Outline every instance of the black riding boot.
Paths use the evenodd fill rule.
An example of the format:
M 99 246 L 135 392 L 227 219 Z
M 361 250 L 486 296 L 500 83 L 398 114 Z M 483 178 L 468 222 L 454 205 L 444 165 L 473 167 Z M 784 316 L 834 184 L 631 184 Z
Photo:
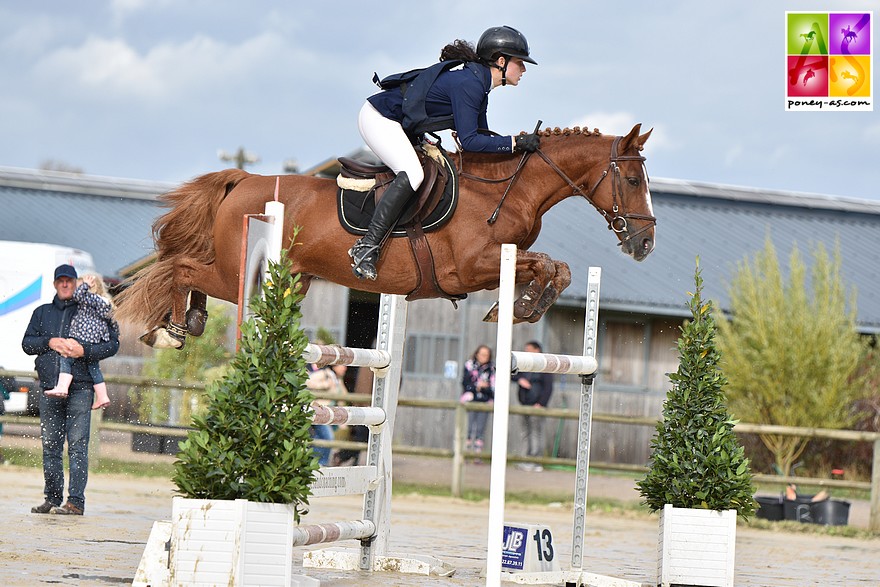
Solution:
M 353 261 L 352 265 L 354 274 L 361 279 L 375 280 L 377 276 L 376 264 L 379 258 L 380 248 L 385 237 L 393 228 L 408 203 L 415 193 L 411 186 L 406 172 L 400 172 L 391 183 L 377 205 L 366 234 L 356 242 L 349 252 Z

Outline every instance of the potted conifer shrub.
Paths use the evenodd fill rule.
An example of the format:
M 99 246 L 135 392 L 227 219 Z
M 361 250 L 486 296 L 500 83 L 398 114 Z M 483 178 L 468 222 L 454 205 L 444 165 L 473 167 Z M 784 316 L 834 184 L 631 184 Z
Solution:
M 291 585 L 292 531 L 305 509 L 318 465 L 310 446 L 310 404 L 313 397 L 304 384 L 308 375 L 302 354 L 308 341 L 301 328 L 299 276 L 291 276 L 288 256 L 283 252 L 279 263 L 269 262 L 270 279 L 262 286 L 262 294 L 250 303 L 255 315 L 241 325 L 240 347 L 225 375 L 207 388 L 208 404 L 205 413 L 193 418 L 193 428 L 178 455 L 173 480 L 181 495 L 173 499 L 169 564 L 171 584 L 212 584 L 235 585 L 268 584 Z
M 672 385 L 664 404 L 662 421 L 657 423 L 648 474 L 636 485 L 651 511 L 660 511 L 660 537 L 658 583 L 664 586 L 679 584 L 719 587 L 733 586 L 736 519 L 738 515 L 746 519 L 754 513 L 756 506 L 749 462 L 733 430 L 736 423 L 727 410 L 723 388 L 728 381 L 719 368 L 720 354 L 715 342 L 716 330 L 711 303 L 702 299 L 703 284 L 698 259 L 695 274 L 695 290 L 689 302 L 692 318 L 682 326 L 677 346 L 680 357 L 678 371 L 669 374 Z

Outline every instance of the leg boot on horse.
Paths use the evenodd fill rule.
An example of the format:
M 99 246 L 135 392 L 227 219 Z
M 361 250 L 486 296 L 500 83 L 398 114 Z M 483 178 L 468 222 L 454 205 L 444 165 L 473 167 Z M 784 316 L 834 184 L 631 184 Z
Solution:
M 395 178 L 379 201 L 377 205 L 366 234 L 356 242 L 349 252 L 353 261 L 352 265 L 354 274 L 360 279 L 377 280 L 376 266 L 378 262 L 382 244 L 388 234 L 393 228 L 406 206 L 415 194 L 406 172 L 402 171 Z

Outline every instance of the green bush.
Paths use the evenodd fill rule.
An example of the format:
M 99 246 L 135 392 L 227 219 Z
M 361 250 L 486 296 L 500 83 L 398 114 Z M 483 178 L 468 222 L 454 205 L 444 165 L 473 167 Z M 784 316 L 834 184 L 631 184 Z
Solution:
M 310 446 L 311 415 L 308 409 L 313 397 L 305 385 L 307 370 L 302 354 L 308 341 L 301 328 L 301 300 L 299 276 L 291 276 L 289 258 L 284 253 L 279 263 L 270 263 L 270 278 L 263 286 L 263 298 L 256 297 L 250 304 L 255 316 L 242 325 L 240 347 L 224 377 L 208 388 L 208 405 L 204 415 L 195 415 L 193 430 L 181 447 L 173 479 L 180 493 L 187 497 L 218 499 L 246 499 L 259 502 L 294 504 L 297 523 L 308 503 L 309 489 L 318 468 L 317 460 Z
M 727 381 L 719 366 L 721 356 L 715 342 L 716 329 L 711 303 L 702 301 L 702 281 L 698 259 L 695 274 L 696 288 L 689 303 L 692 319 L 682 326 L 678 346 L 680 361 L 677 372 L 669 374 L 672 385 L 664 404 L 663 418 L 658 424 L 651 444 L 652 452 L 649 473 L 637 485 L 646 505 L 653 511 L 661 510 L 667 502 L 675 507 L 720 510 L 736 509 L 745 520 L 754 513 L 756 506 L 749 462 L 733 430 L 735 424 L 726 407 L 723 389 Z
M 791 251 L 787 280 L 783 274 L 775 249 L 768 237 L 764 250 L 740 264 L 730 286 L 732 320 L 719 319 L 719 345 L 724 354 L 724 369 L 730 380 L 728 391 L 731 406 L 742 419 L 752 423 L 813 428 L 846 428 L 854 423 L 853 402 L 869 395 L 864 374 L 858 373 L 859 362 L 864 353 L 864 344 L 856 329 L 856 297 L 842 279 L 839 247 L 831 256 L 820 243 L 812 252 L 813 262 L 809 271 L 796 247 Z M 810 441 L 803 437 L 761 434 L 761 440 L 773 455 L 778 471 L 787 476 Z

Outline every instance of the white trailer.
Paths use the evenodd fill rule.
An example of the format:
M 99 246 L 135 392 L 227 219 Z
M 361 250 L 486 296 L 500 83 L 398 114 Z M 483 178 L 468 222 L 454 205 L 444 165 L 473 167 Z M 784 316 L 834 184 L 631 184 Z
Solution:
M 74 266 L 79 274 L 95 271 L 93 259 L 89 253 L 69 247 L 50 244 L 9 241 L 0 241 L 0 334 L 0 368 L 12 371 L 34 371 L 34 357 L 25 354 L 21 347 L 22 338 L 35 308 L 52 300 L 55 294 L 53 283 L 55 266 L 66 263 Z M 5 402 L 7 413 L 33 412 L 38 405 L 35 384 L 31 379 L 16 378 L 10 399 Z

